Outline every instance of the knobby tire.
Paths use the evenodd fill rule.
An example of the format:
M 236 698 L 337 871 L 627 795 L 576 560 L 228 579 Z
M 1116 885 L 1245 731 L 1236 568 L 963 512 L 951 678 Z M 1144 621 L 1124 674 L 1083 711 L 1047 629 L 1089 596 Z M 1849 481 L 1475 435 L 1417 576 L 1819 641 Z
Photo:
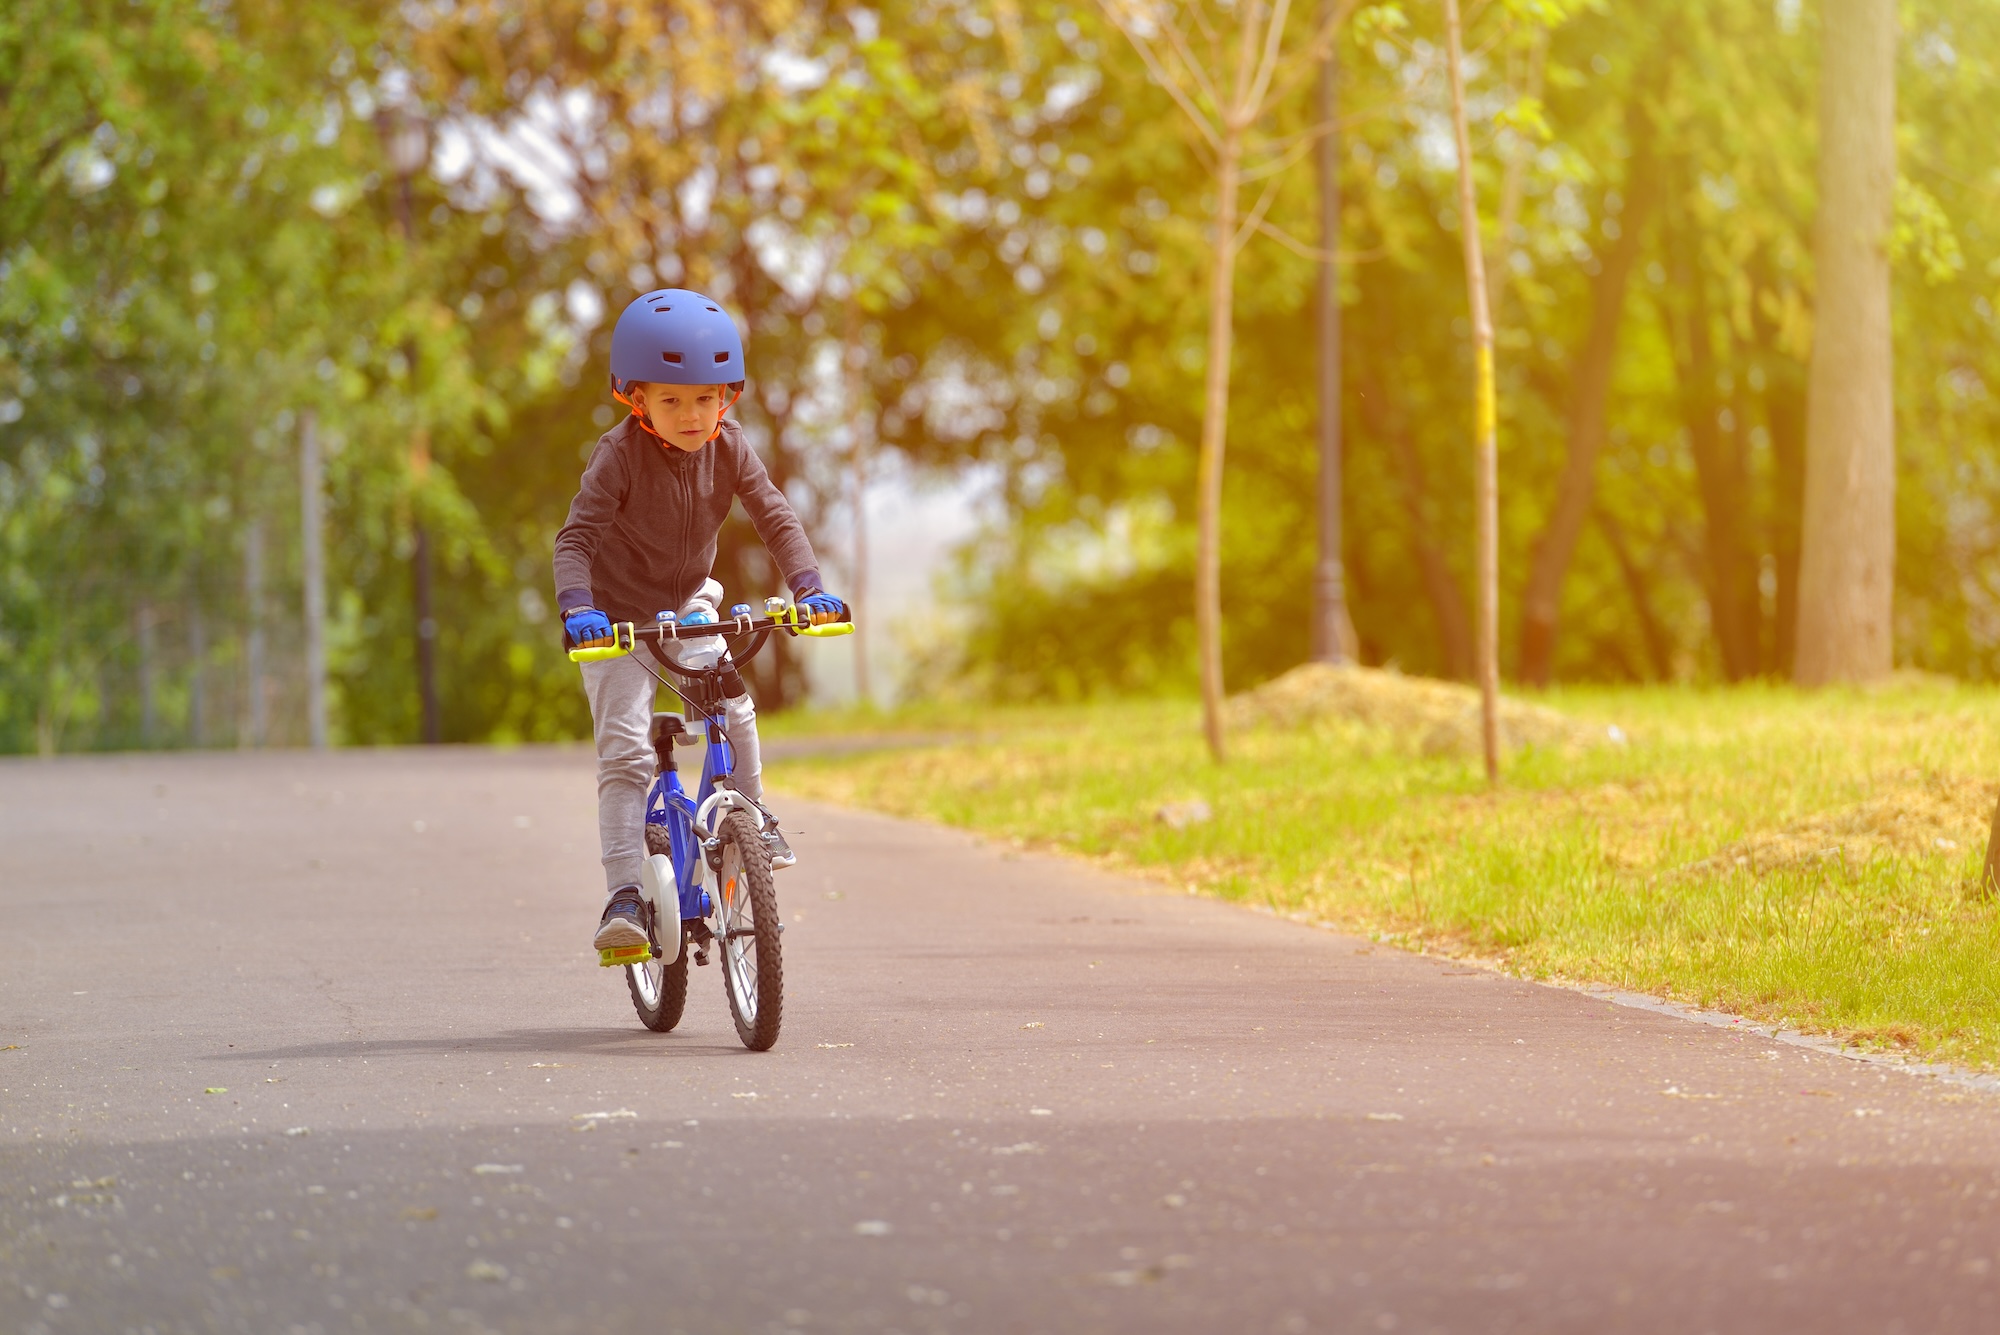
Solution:
M 778 1039 L 782 1017 L 783 985 L 780 925 L 769 846 L 759 833 L 756 821 L 744 811 L 730 810 L 722 822 L 723 859 L 718 883 L 719 915 L 725 936 L 719 943 L 725 984 L 733 1020 L 742 1043 L 753 1051 L 768 1051 Z M 747 930 L 748 934 L 731 938 L 730 933 Z

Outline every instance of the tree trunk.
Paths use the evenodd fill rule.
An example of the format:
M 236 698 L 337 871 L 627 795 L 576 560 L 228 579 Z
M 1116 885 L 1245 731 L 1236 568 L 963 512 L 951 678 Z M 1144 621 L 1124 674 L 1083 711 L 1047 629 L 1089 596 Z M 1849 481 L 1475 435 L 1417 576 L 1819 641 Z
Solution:
M 326 610 L 323 527 L 323 468 L 315 411 L 308 409 L 300 414 L 301 535 L 304 648 L 307 695 L 308 741 L 313 750 L 324 750 L 328 748 L 327 669 L 325 638 Z
M 1484 765 L 1489 784 L 1498 780 L 1498 598 L 1497 413 L 1493 359 L 1493 330 L 1489 311 L 1465 103 L 1458 0 L 1445 0 L 1447 49 L 1458 166 L 1459 210 L 1475 357 L 1475 470 L 1477 621 L 1476 650 L 1478 683 L 1480 688 Z
M 2000 803 L 1997 803 L 1990 827 L 1988 843 L 1982 869 L 1979 891 L 1982 896 L 1989 897 L 2000 891 Z
M 1233 328 L 1233 287 L 1242 143 L 1240 133 L 1232 129 L 1225 137 L 1217 168 L 1205 401 L 1197 480 L 1198 534 L 1195 606 L 1204 733 L 1212 758 L 1219 763 L 1227 759 L 1222 713 L 1224 687 L 1221 651 L 1220 548 L 1221 510 Z
M 1318 560 L 1315 573 L 1314 658 L 1335 665 L 1354 661 L 1357 641 L 1349 612 L 1343 554 L 1342 323 L 1336 262 L 1340 241 L 1339 138 L 1335 128 L 1338 106 L 1338 58 L 1331 49 L 1322 63 L 1317 92 L 1317 117 L 1323 130 L 1314 155 L 1319 195 L 1321 253 L 1316 274 L 1318 429 Z M 1321 17 L 1325 19 L 1329 0 L 1322 0 Z
M 1745 547 L 1749 477 L 1740 435 L 1746 424 L 1734 420 L 1725 432 L 1711 314 L 1695 225 L 1678 200 L 1665 216 L 1674 293 L 1667 303 L 1681 410 L 1697 475 L 1697 489 L 1704 510 L 1703 571 L 1711 624 L 1727 681 L 1738 682 L 1756 676 L 1759 667 L 1756 574 Z M 1687 185 L 1684 173 L 1677 173 L 1677 188 Z
M 1519 675 L 1529 686 L 1546 687 L 1551 681 L 1563 586 L 1581 531 L 1594 506 L 1596 469 L 1607 434 L 1606 413 L 1629 279 L 1659 192 L 1650 110 L 1636 99 L 1627 112 L 1633 149 L 1624 184 L 1625 206 L 1620 216 L 1620 235 L 1603 258 L 1591 284 L 1591 317 L 1574 365 L 1566 420 L 1567 454 L 1554 508 L 1533 545 L 1533 558 L 1524 596 Z
M 1621 525 L 1600 502 L 1593 511 L 1599 528 L 1611 550 L 1634 607 L 1655 680 L 1666 680 L 1672 677 L 1671 645 L 1651 597 L 1651 580 L 1631 552 Z
M 1896 167 L 1894 133 L 1897 18 L 1893 0 L 1827 0 L 1823 10 L 1818 223 L 1815 236 L 1816 303 L 1814 344 L 1809 371 L 1805 484 L 1795 676 L 1807 687 L 1879 677 L 1891 670 L 1895 520 L 1894 418 L 1888 245 Z
M 1459 680 L 1471 680 L 1474 672 L 1474 653 L 1470 623 L 1461 588 L 1457 584 L 1437 539 L 1423 462 L 1398 405 L 1388 396 L 1389 377 L 1379 374 L 1371 357 L 1359 363 L 1363 378 L 1359 400 L 1363 423 L 1388 448 L 1397 473 L 1399 497 L 1408 525 L 1410 543 L 1424 591 L 1435 618 L 1447 674 Z M 1369 302 L 1375 313 L 1373 345 L 1378 355 L 1395 345 L 1387 315 L 1394 303 L 1384 297 Z

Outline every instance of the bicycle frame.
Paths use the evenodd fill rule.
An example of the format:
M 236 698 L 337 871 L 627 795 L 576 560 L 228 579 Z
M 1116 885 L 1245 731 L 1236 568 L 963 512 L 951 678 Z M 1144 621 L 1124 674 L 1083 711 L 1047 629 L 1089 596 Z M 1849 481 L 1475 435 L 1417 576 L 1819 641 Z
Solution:
M 719 803 L 717 781 L 733 774 L 733 749 L 723 736 L 720 716 L 701 713 L 697 715 L 706 738 L 701 776 L 693 796 L 685 790 L 673 752 L 677 744 L 671 734 L 656 743 L 661 765 L 648 794 L 645 823 L 667 827 L 671 850 L 668 861 L 681 921 L 704 919 L 712 907 L 703 888 L 706 843 L 711 835 L 700 823 Z M 666 885 L 647 887 L 657 895 L 656 908 L 664 908 Z

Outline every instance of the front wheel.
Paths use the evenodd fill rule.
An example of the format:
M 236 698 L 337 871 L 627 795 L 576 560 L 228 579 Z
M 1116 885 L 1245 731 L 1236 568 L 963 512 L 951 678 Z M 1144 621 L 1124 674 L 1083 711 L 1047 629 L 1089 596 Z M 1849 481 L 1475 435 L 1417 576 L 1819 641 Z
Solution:
M 732 1014 L 740 1040 L 753 1051 L 768 1051 L 777 1041 L 782 1015 L 781 921 L 776 902 L 770 850 L 751 816 L 740 810 L 730 810 L 721 824 L 722 854 L 717 910 L 724 981 Z

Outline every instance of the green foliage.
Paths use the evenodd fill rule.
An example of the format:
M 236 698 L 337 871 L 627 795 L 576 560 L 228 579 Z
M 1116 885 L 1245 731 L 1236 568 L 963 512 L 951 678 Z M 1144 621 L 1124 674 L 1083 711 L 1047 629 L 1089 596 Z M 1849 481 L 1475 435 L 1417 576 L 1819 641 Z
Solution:
M 1200 412 L 1208 186 L 1176 111 L 1093 4 L 916 0 L 866 10 L 787 3 L 394 7 L 358 1 L 20 0 L 0 24 L 0 750 L 240 742 L 254 717 L 250 663 L 261 624 L 272 741 L 300 740 L 296 440 L 309 411 L 326 446 L 335 736 L 356 743 L 416 735 L 411 547 L 421 525 L 435 550 L 447 738 L 570 737 L 587 726 L 573 674 L 555 651 L 546 555 L 590 441 L 616 418 L 600 383 L 610 315 L 635 290 L 667 282 L 706 287 L 746 316 L 753 376 L 742 418 L 815 533 L 836 529 L 859 445 L 992 479 L 996 520 L 948 579 L 971 627 L 956 652 L 923 663 L 924 680 L 1014 698 L 1177 690 L 1190 679 L 1193 461 Z M 1566 679 L 1753 679 L 1788 667 L 1812 285 L 1816 33 L 1767 5 L 1509 2 L 1474 13 L 1475 163 L 1500 321 L 1504 645 L 1516 644 L 1519 582 L 1548 525 L 1606 266 L 1629 230 L 1638 247 L 1622 305 L 1595 504 L 1565 582 L 1555 674 Z M 1468 670 L 1468 347 L 1435 6 L 1367 4 L 1339 41 L 1348 576 L 1364 658 L 1446 676 Z M 2000 545 L 1990 148 L 2000 16 L 1926 1 L 1907 8 L 1895 256 L 1900 460 L 1897 652 L 1904 662 L 1972 678 L 1993 674 Z M 1241 265 L 1224 531 L 1227 678 L 1244 687 L 1305 657 L 1315 537 L 1312 108 L 1304 85 L 1282 105 L 1274 133 L 1298 150 Z M 431 125 L 435 155 L 402 189 L 375 121 L 393 105 Z M 751 597 L 777 583 L 752 534 L 730 526 L 719 573 Z M 780 654 L 759 668 L 760 699 L 797 698 L 799 665 Z M 262 615 L 245 594 L 251 533 L 264 540 Z

